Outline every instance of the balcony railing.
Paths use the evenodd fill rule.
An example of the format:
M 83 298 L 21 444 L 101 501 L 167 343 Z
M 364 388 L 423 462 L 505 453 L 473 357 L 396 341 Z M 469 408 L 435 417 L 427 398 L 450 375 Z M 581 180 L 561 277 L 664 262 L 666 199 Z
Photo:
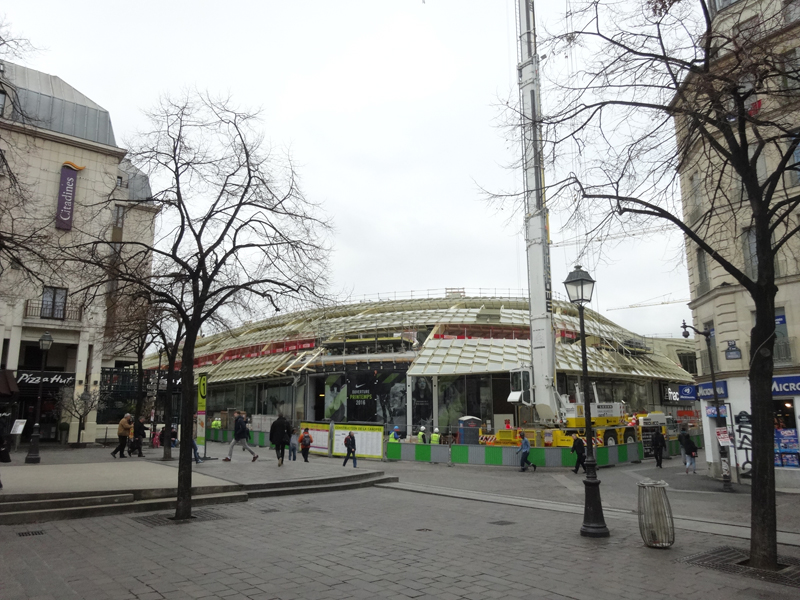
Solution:
M 82 306 L 69 303 L 44 302 L 40 299 L 26 300 L 25 313 L 25 318 L 36 318 L 69 321 L 82 321 Z

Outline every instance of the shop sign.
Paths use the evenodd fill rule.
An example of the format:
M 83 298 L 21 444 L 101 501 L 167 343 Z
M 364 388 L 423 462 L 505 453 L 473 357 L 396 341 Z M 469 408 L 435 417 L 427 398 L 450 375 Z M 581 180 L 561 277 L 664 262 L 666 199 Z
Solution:
M 679 399 L 682 401 L 697 401 L 697 389 L 695 385 L 681 385 L 679 389 Z
M 796 376 L 779 376 L 773 377 L 772 392 L 773 396 L 800 395 L 800 376 L 794 375 Z
M 713 399 L 714 395 L 712 384 L 710 383 L 703 383 L 698 385 L 698 397 L 701 399 Z M 727 381 L 717 381 L 717 395 L 719 399 L 728 398 Z
M 776 315 L 775 320 L 775 324 L 778 325 L 786 325 L 786 316 L 785 314 L 783 315 Z
M 71 231 L 75 206 L 77 178 L 78 171 L 82 170 L 86 167 L 80 167 L 70 162 L 66 162 L 62 165 L 57 205 L 56 221 L 55 225 L 57 229 Z
M 75 373 L 52 372 L 27 371 L 17 370 L 17 382 L 18 386 L 28 386 L 39 385 L 40 380 L 42 384 L 56 385 L 68 387 L 74 386 L 75 380 Z

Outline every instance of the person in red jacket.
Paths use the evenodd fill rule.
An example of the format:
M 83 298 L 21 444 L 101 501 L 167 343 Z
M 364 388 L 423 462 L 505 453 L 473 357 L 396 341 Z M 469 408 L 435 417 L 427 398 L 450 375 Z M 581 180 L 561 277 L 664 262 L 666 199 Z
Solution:
M 309 428 L 305 428 L 302 433 L 299 437 L 299 442 L 304 462 L 309 462 L 308 458 L 311 445 L 313 443 L 313 439 L 309 432 Z

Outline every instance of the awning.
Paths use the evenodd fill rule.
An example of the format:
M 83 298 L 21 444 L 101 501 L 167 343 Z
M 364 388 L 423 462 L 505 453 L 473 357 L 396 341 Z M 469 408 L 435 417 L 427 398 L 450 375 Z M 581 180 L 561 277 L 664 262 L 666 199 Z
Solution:
M 5 369 L 0 371 L 0 396 L 11 396 L 18 393 L 19 391 L 13 372 Z

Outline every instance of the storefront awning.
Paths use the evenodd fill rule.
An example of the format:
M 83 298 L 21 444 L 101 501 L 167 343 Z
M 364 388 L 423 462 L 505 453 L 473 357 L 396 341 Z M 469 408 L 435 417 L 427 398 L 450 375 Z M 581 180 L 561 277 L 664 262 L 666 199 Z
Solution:
M 0 371 L 0 396 L 11 396 L 17 394 L 19 391 L 14 374 L 10 371 L 5 369 Z

